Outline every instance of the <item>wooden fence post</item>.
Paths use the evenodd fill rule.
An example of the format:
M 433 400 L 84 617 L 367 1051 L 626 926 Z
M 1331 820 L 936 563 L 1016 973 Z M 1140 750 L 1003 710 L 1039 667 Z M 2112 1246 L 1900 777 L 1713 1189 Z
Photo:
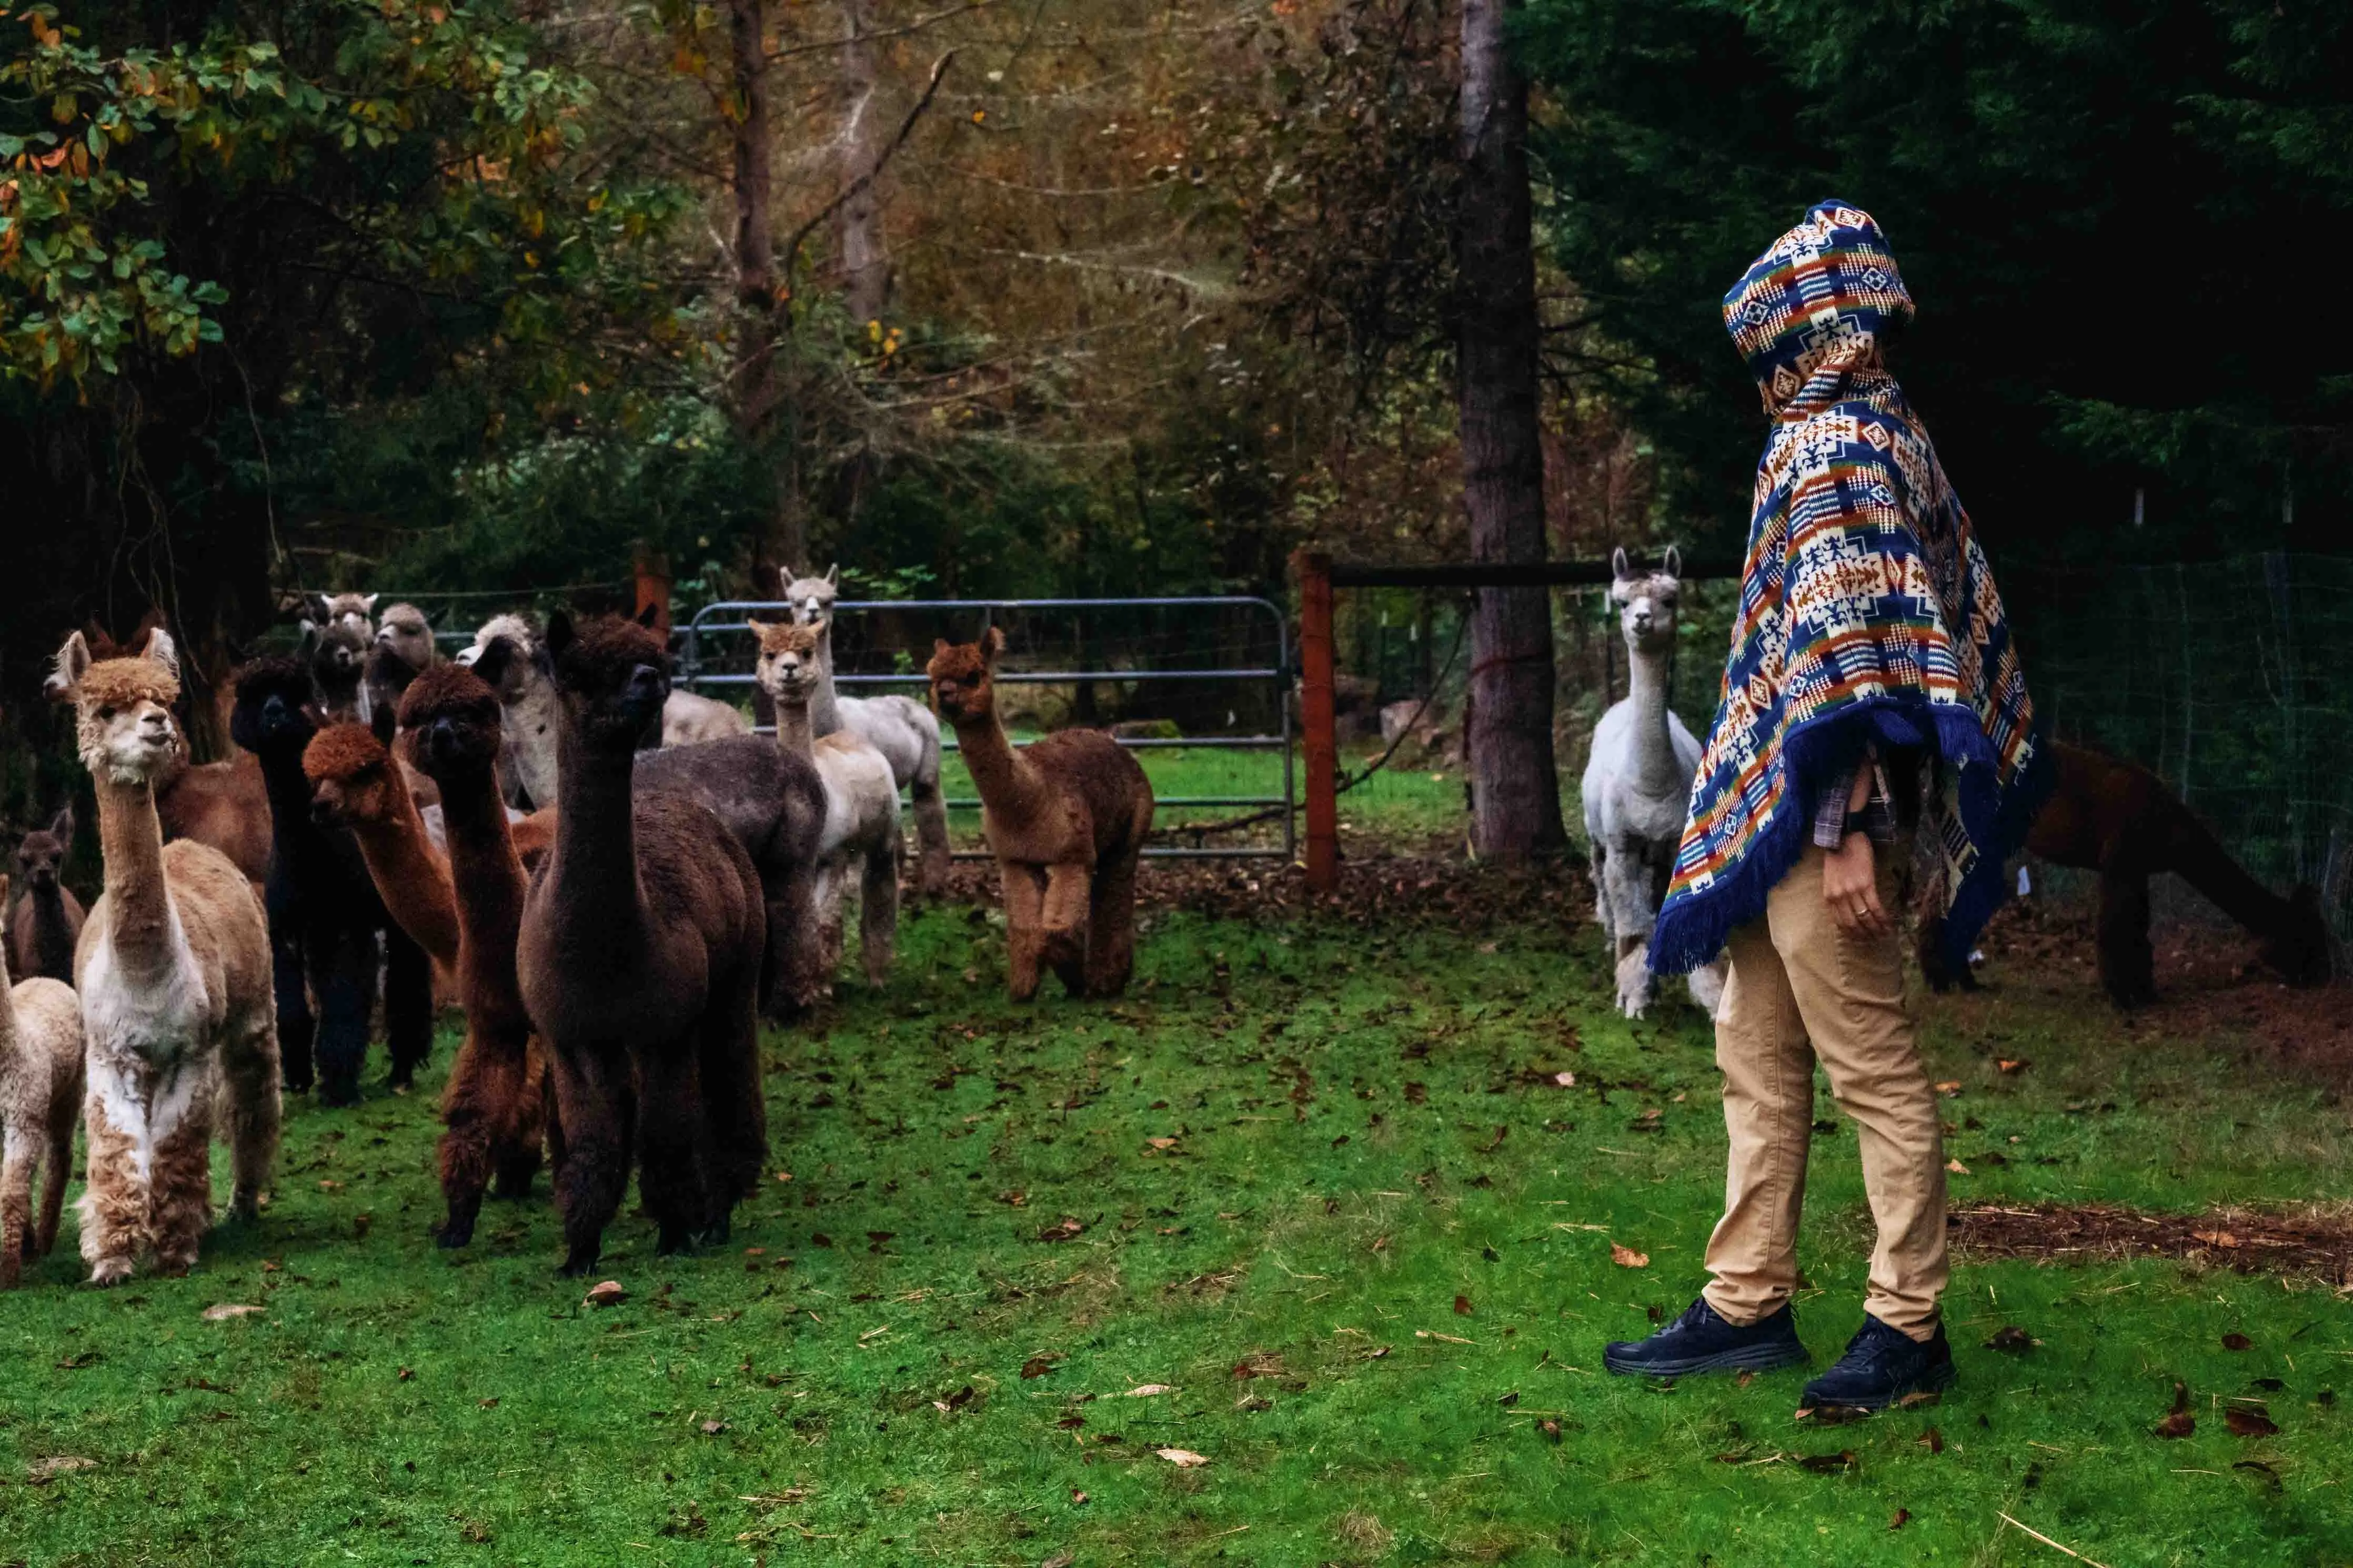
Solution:
M 1305 778 L 1306 875 L 1311 891 L 1332 892 L 1337 886 L 1336 763 L 1333 597 L 1330 557 L 1323 552 L 1302 551 L 1293 556 L 1301 595 L 1299 646 L 1302 675 L 1301 690 Z
M 670 631 L 671 574 L 668 555 L 640 542 L 634 547 L 632 565 L 634 587 L 633 614 L 641 616 L 649 605 L 657 611 L 652 628 L 666 638 Z

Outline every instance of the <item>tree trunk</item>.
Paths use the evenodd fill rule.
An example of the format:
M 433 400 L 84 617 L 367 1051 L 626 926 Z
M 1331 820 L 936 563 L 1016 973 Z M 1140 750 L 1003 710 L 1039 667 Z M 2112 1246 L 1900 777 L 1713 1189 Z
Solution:
M 1546 555 L 1543 468 L 1537 415 L 1538 335 L 1526 153 L 1526 87 L 1506 56 L 1504 34 L 1508 0 L 1462 0 L 1460 155 L 1462 166 L 1457 235 L 1459 304 L 1458 407 L 1466 511 L 1472 554 L 1480 562 L 1539 563 Z M 1548 593 L 1533 587 L 1480 589 L 1472 623 L 1472 842 L 1481 856 L 1509 861 L 1566 848 L 1552 741 L 1554 672 Z
M 734 245 L 741 327 L 737 351 L 735 410 L 739 431 L 754 451 L 765 454 L 775 472 L 775 500 L 771 518 L 754 544 L 754 576 L 757 581 L 806 556 L 806 530 L 792 429 L 777 416 L 784 402 L 778 362 L 790 319 L 777 299 L 772 217 L 772 136 L 763 0 L 730 0 L 732 94 L 731 184 L 735 211 Z
M 836 217 L 836 239 L 848 312 L 861 326 L 881 320 L 888 302 L 891 271 L 881 217 L 881 195 L 874 174 L 881 152 L 881 105 L 873 34 L 872 0 L 841 0 L 844 37 L 851 40 L 839 51 L 844 118 L 839 134 L 838 188 L 847 190 L 863 179 L 867 184 L 843 202 Z

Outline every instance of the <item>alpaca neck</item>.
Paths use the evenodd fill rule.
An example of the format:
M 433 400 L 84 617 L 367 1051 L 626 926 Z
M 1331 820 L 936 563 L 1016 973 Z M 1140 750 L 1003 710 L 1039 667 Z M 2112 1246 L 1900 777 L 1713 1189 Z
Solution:
M 781 751 L 814 762 L 814 742 L 818 733 L 814 721 L 814 695 L 803 694 L 798 696 L 775 699 L 776 737 Z
M 448 846 L 450 876 L 456 899 L 470 1012 L 489 1005 L 508 1007 L 519 1017 L 522 1007 L 516 978 L 515 952 L 526 885 L 493 768 L 438 778 Z
M 1631 733 L 1636 746 L 1636 783 L 1643 795 L 1664 795 L 1687 784 L 1674 752 L 1669 721 L 1667 658 L 1663 653 L 1637 651 L 1630 643 L 1630 700 L 1635 717 Z
M 633 752 L 617 755 L 592 751 L 568 725 L 560 728 L 556 837 L 547 871 L 552 906 L 573 920 L 590 921 L 617 936 L 641 927 L 643 912 L 634 842 Z
M 389 809 L 384 816 L 353 821 L 353 829 L 371 877 L 390 914 L 406 934 L 432 958 L 445 964 L 455 963 L 459 939 L 458 918 L 449 869 L 431 849 L 429 838 L 397 764 L 386 763 Z
M 2243 927 L 2261 937 L 2270 938 L 2291 933 L 2296 918 L 2292 901 L 2273 893 L 2242 868 L 2186 809 L 2178 809 L 2171 826 L 2171 843 L 2158 868 L 2173 870 Z
M 125 785 L 93 777 L 99 816 L 105 898 L 109 910 L 111 944 L 116 963 L 130 974 L 154 973 L 172 968 L 180 955 L 175 910 L 163 868 L 163 834 L 148 784 Z
M 27 894 L 33 916 L 32 951 L 38 961 L 41 973 L 71 982 L 76 935 L 67 913 L 64 889 L 59 882 L 32 888 Z
M 807 714 L 813 737 L 837 732 L 842 726 L 836 687 L 830 637 L 831 624 L 829 616 L 819 632 L 816 652 L 818 678 L 807 702 Z
M 13 981 L 8 968 L 6 942 L 0 942 L 0 1083 L 5 1083 L 14 1075 L 13 1067 L 18 1054 L 19 1039 L 13 994 Z
M 992 707 L 977 719 L 957 718 L 953 721 L 964 763 L 989 814 L 1010 825 L 1029 818 L 1040 794 L 1037 772 L 1010 743 Z
M 512 745 L 518 782 L 530 797 L 533 809 L 541 809 L 555 802 L 560 793 L 563 748 L 559 736 L 563 729 L 559 703 L 552 685 L 543 679 L 533 683 L 516 701 L 502 710 L 503 730 Z

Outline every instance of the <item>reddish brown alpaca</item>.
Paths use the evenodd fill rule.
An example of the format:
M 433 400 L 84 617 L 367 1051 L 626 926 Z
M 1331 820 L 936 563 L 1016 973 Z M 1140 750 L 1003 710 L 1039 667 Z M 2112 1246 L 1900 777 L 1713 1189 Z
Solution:
M 637 752 L 658 733 L 670 681 L 663 641 L 645 626 L 606 616 L 575 628 L 559 613 L 544 637 L 560 705 L 557 837 L 554 852 L 529 886 L 517 951 L 522 995 L 554 1061 L 566 1157 L 556 1182 L 567 1237 L 566 1274 L 590 1269 L 626 1187 L 633 1151 L 662 1254 L 727 1236 L 733 1206 L 757 1181 L 766 1149 L 756 1018 L 766 931 L 763 887 L 747 851 L 714 814 L 680 794 L 632 790 Z
M 402 769 L 367 724 L 344 721 L 319 731 L 303 752 L 303 771 L 312 788 L 312 816 L 323 826 L 349 827 L 389 915 L 435 965 L 437 984 L 456 972 L 459 943 L 459 921 L 449 867 L 433 848 Z
M 19 981 L 43 976 L 71 984 L 75 948 L 85 920 L 84 907 L 60 879 L 74 835 L 74 818 L 69 805 L 60 810 L 46 828 L 28 832 L 20 842 L 14 858 L 24 891 L 6 919 L 6 938 L 9 968 Z
M 927 670 L 939 712 L 954 725 L 965 764 L 983 800 L 985 835 L 999 866 L 1008 931 L 1009 993 L 1015 1001 L 1030 1000 L 1039 984 L 1041 965 L 1052 968 L 1072 995 L 1112 996 L 1123 992 L 1133 970 L 1134 902 L 1138 860 L 1154 817 L 1154 795 L 1140 765 L 1106 735 L 1088 730 L 1060 731 L 1018 752 L 1008 741 L 994 711 L 993 679 L 1003 635 L 992 626 L 976 646 L 937 643 Z
M 545 1140 L 562 1162 L 563 1134 L 547 1114 L 548 1062 L 524 1004 L 517 975 L 517 943 L 527 884 L 495 775 L 502 739 L 501 706 L 494 691 L 467 668 L 438 663 L 416 678 L 402 696 L 398 718 L 413 759 L 440 789 L 459 931 L 457 963 L 469 1029 L 444 1093 L 440 1168 L 448 1213 L 435 1239 L 447 1248 L 469 1244 L 485 1190 L 494 1177 L 500 1196 L 519 1198 L 527 1194 Z

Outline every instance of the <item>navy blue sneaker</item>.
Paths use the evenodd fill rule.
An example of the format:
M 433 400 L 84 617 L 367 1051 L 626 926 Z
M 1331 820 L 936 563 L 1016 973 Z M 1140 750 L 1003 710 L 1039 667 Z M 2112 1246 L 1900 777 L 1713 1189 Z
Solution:
M 1807 1384 L 1800 1396 L 1801 1408 L 1820 1409 L 1833 1406 L 1871 1411 L 1881 1410 L 1911 1394 L 1939 1392 L 1952 1385 L 1957 1376 L 1943 1325 L 1939 1322 L 1932 1338 L 1921 1342 L 1866 1313 L 1865 1321 L 1836 1364 Z
M 1607 1344 L 1603 1357 L 1606 1369 L 1614 1374 L 1674 1377 L 1710 1372 L 1763 1371 L 1806 1363 L 1809 1355 L 1795 1331 L 1793 1311 L 1787 1303 L 1767 1317 L 1747 1326 L 1734 1325 L 1714 1310 L 1704 1297 L 1696 1300 L 1681 1316 L 1643 1341 Z

